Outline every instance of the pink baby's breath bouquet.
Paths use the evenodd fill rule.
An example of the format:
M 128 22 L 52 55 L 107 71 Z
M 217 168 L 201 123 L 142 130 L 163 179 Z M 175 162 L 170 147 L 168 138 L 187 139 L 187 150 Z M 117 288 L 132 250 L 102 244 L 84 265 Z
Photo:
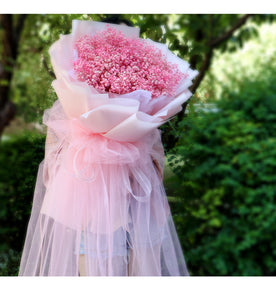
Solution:
M 177 64 L 173 64 L 167 61 L 161 50 L 148 43 L 144 39 L 126 37 L 123 33 L 107 25 L 106 29 L 98 32 L 92 36 L 86 35 L 82 37 L 76 42 L 75 47 L 77 51 L 78 57 L 74 64 L 74 69 L 78 80 L 84 81 L 103 92 L 108 92 L 118 94 L 126 94 L 136 90 L 145 90 L 151 92 L 153 98 L 163 95 L 173 96 L 180 81 L 185 79 L 188 75 L 187 73 L 181 73 L 178 68 Z
M 48 49 L 56 77 L 52 84 L 58 98 L 51 108 L 46 110 L 43 117 L 43 123 L 48 126 L 45 154 L 45 158 L 39 168 L 33 208 L 21 263 L 20 275 L 48 275 L 78 276 L 81 269 L 79 255 L 85 254 L 84 264 L 86 275 L 112 276 L 167 276 L 188 275 L 185 261 L 173 222 L 160 171 L 163 172 L 165 158 L 159 126 L 171 119 L 182 109 L 182 104 L 192 96 L 189 88 L 198 72 L 189 68 L 189 64 L 172 53 L 165 44 L 139 38 L 139 28 L 90 21 L 73 20 L 72 34 L 63 35 Z

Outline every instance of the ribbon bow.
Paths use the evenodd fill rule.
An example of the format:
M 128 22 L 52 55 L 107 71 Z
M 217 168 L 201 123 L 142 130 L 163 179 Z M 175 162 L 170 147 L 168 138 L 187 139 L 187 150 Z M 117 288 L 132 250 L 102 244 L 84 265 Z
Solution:
M 77 179 L 90 182 L 96 180 L 102 164 L 111 164 L 122 165 L 129 164 L 129 168 L 123 168 L 121 185 L 122 184 L 137 201 L 144 202 L 148 201 L 152 190 L 152 186 L 150 181 L 147 176 L 139 165 L 135 163 L 147 149 L 149 147 L 146 143 L 141 141 L 137 142 L 123 142 L 110 139 L 102 135 L 102 133 L 93 132 L 82 124 L 80 120 L 75 118 L 70 120 L 67 128 L 71 131 L 68 133 L 69 141 L 69 145 L 65 154 L 65 168 Z M 131 186 L 130 177 L 139 184 L 144 194 L 142 195 L 135 195 Z

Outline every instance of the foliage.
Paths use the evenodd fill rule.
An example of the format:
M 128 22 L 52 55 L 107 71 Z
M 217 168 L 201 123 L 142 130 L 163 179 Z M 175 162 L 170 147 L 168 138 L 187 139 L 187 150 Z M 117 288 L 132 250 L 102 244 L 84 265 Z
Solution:
M 28 16 L 25 22 L 24 28 L 19 49 L 19 54 L 12 87 L 12 98 L 17 105 L 18 109 L 18 114 L 23 115 L 27 121 L 41 121 L 41 116 L 44 109 L 50 106 L 56 97 L 51 85 L 53 79 L 47 71 L 45 64 L 51 69 L 51 67 L 48 50 L 51 44 L 58 39 L 60 34 L 69 34 L 71 31 L 71 23 L 73 19 L 94 20 L 99 21 L 107 16 L 102 14 L 95 15 L 53 14 L 34 14 Z M 201 64 L 208 47 L 207 42 L 210 35 L 209 31 L 212 29 L 212 34 L 214 37 L 220 35 L 230 27 L 241 15 L 184 15 L 150 14 L 130 15 L 121 15 L 121 17 L 131 21 L 134 25 L 140 28 L 141 36 L 145 38 L 150 38 L 158 42 L 167 43 L 170 49 L 178 55 L 192 63 L 193 67 L 198 69 Z M 245 41 L 251 38 L 257 34 L 255 26 L 251 23 L 242 30 L 237 37 L 228 42 L 232 45 L 235 45 L 235 49 L 241 47 Z M 253 17 L 256 22 L 267 21 L 271 19 L 271 15 L 267 15 L 261 16 L 257 15 Z M 213 19 L 212 27 L 210 30 L 210 18 Z M 230 49 L 221 47 L 222 51 L 227 51 Z M 223 45 L 227 45 L 226 41 Z
M 276 69 L 276 60 L 274 59 L 276 55 L 276 50 L 274 41 L 276 29 L 276 24 L 263 24 L 258 27 L 259 35 L 247 42 L 245 46 L 234 53 L 226 52 L 222 54 L 217 51 L 214 56 L 214 61 L 208 73 L 201 84 L 197 92 L 201 96 L 201 100 L 208 101 L 208 98 L 215 99 L 220 99 L 222 93 L 226 90 L 233 90 L 237 91 L 242 90 L 242 87 L 246 79 L 255 80 L 263 76 L 263 72 L 268 73 L 272 68 Z M 273 76 L 273 74 L 269 74 L 268 76 Z
M 67 15 L 28 15 L 22 34 L 17 61 L 17 66 L 13 76 L 11 91 L 11 96 L 17 107 L 17 114 L 24 117 L 27 122 L 36 121 L 41 122 L 42 116 L 42 112 L 52 104 L 55 100 L 56 96 L 51 86 L 52 78 L 43 66 L 42 55 L 47 59 L 49 46 L 56 39 L 58 39 L 59 33 L 63 34 L 68 33 L 71 27 L 71 18 Z
M 0 220 L 1 224 L 0 233 L 0 273 L 3 272 L 2 267 L 7 264 L 13 264 L 18 254 L 23 248 L 24 237 L 26 236 L 27 225 L 30 214 L 35 183 L 39 163 L 43 160 L 45 137 L 37 134 L 26 132 L 19 136 L 15 136 L 1 144 L 0 159 L 0 165 L 5 167 L 0 167 L 0 197 L 1 201 L 0 214 Z M 11 261 L 6 263 L 8 252 L 11 257 Z M 12 272 L 13 268 L 7 272 Z
M 276 87 L 274 83 L 276 76 L 275 68 L 267 68 L 261 75 L 253 80 L 244 78 L 243 83 L 237 91 L 225 90 L 220 101 L 215 102 L 219 112 L 199 112 L 181 122 L 179 130 L 181 137 L 180 142 L 173 152 L 174 162 L 169 162 L 178 179 L 175 184 L 179 186 L 176 193 L 180 201 L 172 207 L 180 238 L 183 244 L 191 272 L 195 275 L 276 275 L 276 243 L 274 237 L 276 226 L 276 177 L 275 173 L 276 165 Z
M 197 56 L 196 63 L 192 66 L 198 69 L 202 63 L 205 54 L 208 50 L 210 46 L 209 42 L 210 38 L 214 39 L 223 35 L 241 16 L 236 14 L 220 14 L 216 15 L 212 14 L 205 14 L 201 15 L 195 14 L 187 14 L 165 15 L 152 14 L 150 15 L 136 15 L 132 16 L 134 23 L 139 26 L 143 37 L 148 37 L 159 42 L 167 43 L 170 49 L 176 52 L 177 55 L 189 61 L 193 56 Z M 242 47 L 243 43 L 257 34 L 257 30 L 253 24 L 249 26 L 245 26 L 243 30 L 234 38 L 230 40 L 231 46 L 228 45 L 229 40 L 226 40 L 220 47 L 221 51 L 233 51 Z M 262 18 L 263 21 L 268 21 L 268 16 Z
M 16 251 L 12 249 L 8 249 L 7 251 L 3 252 L 1 250 L 0 255 L 0 276 L 18 276 L 19 269 L 19 265 L 21 254 L 21 252 Z

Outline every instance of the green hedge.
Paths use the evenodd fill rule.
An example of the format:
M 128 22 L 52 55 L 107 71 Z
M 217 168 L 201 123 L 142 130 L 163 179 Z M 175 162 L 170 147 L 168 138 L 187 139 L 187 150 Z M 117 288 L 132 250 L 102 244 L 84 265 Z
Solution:
M 179 200 L 172 207 L 177 228 L 187 259 L 191 273 L 195 275 L 276 275 L 276 242 L 274 237 L 276 229 L 276 87 L 273 78 L 276 78 L 275 74 L 265 80 L 245 81 L 237 92 L 225 92 L 222 99 L 216 102 L 219 112 L 202 112 L 186 118 L 181 122 L 178 133 L 182 136 L 179 145 L 171 152 L 176 161 L 169 163 L 177 177 L 175 178 L 176 194 Z
M 22 250 L 27 228 L 27 224 L 30 216 L 34 189 L 39 163 L 44 158 L 44 150 L 45 136 L 26 132 L 18 136 L 14 136 L 10 139 L 6 141 L 2 141 L 0 149 L 0 221 L 1 225 L 0 230 L 0 275 L 15 275 L 17 265 Z

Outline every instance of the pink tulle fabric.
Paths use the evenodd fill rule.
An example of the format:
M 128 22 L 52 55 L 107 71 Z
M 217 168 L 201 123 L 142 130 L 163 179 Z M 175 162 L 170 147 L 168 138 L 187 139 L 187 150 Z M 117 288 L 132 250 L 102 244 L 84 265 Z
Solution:
M 189 69 L 187 63 L 183 61 L 182 68 L 187 69 L 188 79 L 180 85 L 178 95 L 169 99 L 165 97 L 152 101 L 149 92 L 140 90 L 124 95 L 100 94 L 85 83 L 77 81 L 72 74 L 72 64 L 67 63 L 73 56 L 73 43 L 81 35 L 93 32 L 104 27 L 100 22 L 74 20 L 72 34 L 60 38 L 50 49 L 51 59 L 57 78 L 52 84 L 59 98 L 51 108 L 44 111 L 43 122 L 48 128 L 48 135 L 52 137 L 45 142 L 45 157 L 39 166 L 34 194 L 33 204 L 20 265 L 19 276 L 79 276 L 80 248 L 83 242 L 86 276 L 182 276 L 189 275 L 160 174 L 152 160 L 155 160 L 163 172 L 165 159 L 161 136 L 161 130 L 157 128 L 181 110 L 181 104 L 191 96 L 187 88 L 197 73 Z M 120 26 L 126 33 L 137 34 L 137 29 Z M 121 25 L 110 25 L 116 28 Z

